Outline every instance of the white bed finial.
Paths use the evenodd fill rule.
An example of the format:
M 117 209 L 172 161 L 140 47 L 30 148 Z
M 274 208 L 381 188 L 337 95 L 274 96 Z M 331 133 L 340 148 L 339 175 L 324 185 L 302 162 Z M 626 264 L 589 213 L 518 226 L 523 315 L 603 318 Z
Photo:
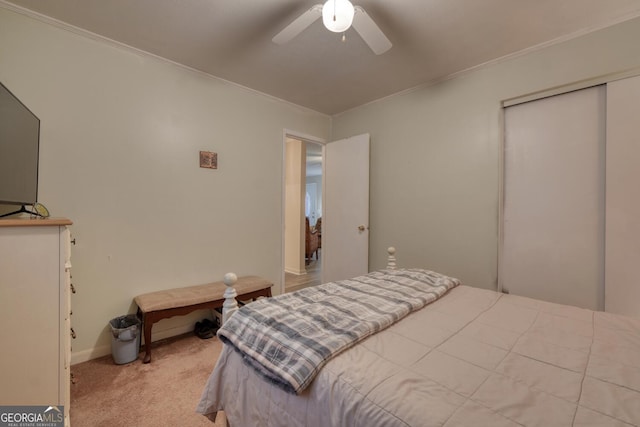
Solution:
M 237 293 L 233 286 L 237 281 L 237 275 L 233 273 L 227 273 L 224 277 L 223 281 L 226 286 L 225 291 L 223 295 L 225 299 L 223 303 L 222 318 L 223 325 L 227 321 L 230 316 L 238 309 L 238 304 L 236 300 Z
M 388 255 L 389 253 L 387 265 L 387 269 L 394 270 L 397 268 L 396 263 L 396 259 L 395 254 L 396 250 L 395 247 L 390 247 L 387 249 Z

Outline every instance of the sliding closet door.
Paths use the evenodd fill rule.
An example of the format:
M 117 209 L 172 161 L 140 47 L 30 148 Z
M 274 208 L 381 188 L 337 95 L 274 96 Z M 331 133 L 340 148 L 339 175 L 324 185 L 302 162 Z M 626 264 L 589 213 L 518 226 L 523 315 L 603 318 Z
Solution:
M 606 274 L 605 299 L 605 310 L 611 312 L 640 318 L 640 281 L 638 273 L 640 265 L 640 180 L 640 77 L 634 77 L 607 84 L 607 133 L 606 232 L 605 270 Z
M 508 107 L 505 111 L 503 245 L 500 261 L 502 288 L 513 294 L 592 309 L 604 309 L 604 187 L 605 87 L 595 87 Z

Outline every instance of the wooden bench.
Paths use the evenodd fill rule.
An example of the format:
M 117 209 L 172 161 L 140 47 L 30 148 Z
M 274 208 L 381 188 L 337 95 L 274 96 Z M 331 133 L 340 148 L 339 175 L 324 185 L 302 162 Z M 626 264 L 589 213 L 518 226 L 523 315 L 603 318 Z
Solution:
M 250 301 L 262 296 L 270 298 L 272 283 L 257 276 L 244 276 L 236 279 L 234 274 L 232 281 L 227 280 L 228 286 L 222 281 L 201 285 L 159 291 L 140 295 L 135 297 L 135 301 L 138 307 L 138 317 L 142 320 L 144 333 L 145 351 L 144 363 L 149 363 L 151 359 L 151 331 L 154 323 L 164 319 L 179 315 L 185 315 L 199 309 L 215 309 L 223 307 L 225 300 L 230 294 L 237 295 L 237 299 L 241 301 Z

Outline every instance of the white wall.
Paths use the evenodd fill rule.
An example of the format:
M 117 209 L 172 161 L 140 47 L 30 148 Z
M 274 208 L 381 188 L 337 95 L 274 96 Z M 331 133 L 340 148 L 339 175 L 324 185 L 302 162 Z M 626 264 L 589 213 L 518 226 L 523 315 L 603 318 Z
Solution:
M 327 140 L 330 127 L 330 118 L 102 40 L 85 37 L 0 7 L 0 80 L 41 119 L 39 199 L 54 215 L 73 219 L 72 233 L 78 243 L 73 249 L 73 282 L 78 292 L 73 298 L 72 324 L 79 337 L 72 343 L 74 362 L 110 352 L 109 319 L 135 310 L 133 296 L 145 292 L 221 280 L 225 272 L 260 275 L 279 284 L 282 276 L 282 208 L 283 130 L 287 128 Z M 154 328 L 154 337 L 189 331 L 201 314 L 160 321 Z M 202 150 L 218 152 L 218 170 L 198 168 L 198 152 Z M 16 319 L 30 313 L 15 313 Z
M 458 277 L 466 284 L 495 289 L 497 281 L 499 168 L 502 134 L 501 101 L 534 92 L 640 66 L 640 18 L 581 37 L 480 68 L 445 81 L 384 99 L 341 114 L 333 118 L 333 140 L 367 132 L 371 134 L 370 269 L 383 268 L 386 260 L 386 246 L 396 246 L 399 266 L 432 268 Z

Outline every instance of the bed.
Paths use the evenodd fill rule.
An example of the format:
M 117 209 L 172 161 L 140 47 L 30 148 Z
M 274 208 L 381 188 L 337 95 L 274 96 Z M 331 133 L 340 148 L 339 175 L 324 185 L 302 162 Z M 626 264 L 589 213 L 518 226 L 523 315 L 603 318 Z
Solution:
M 449 278 L 443 293 L 419 308 L 411 309 L 402 318 L 344 347 L 320 366 L 307 385 L 287 388 L 253 366 L 247 355 L 241 355 L 235 343 L 226 343 L 205 388 L 196 411 L 214 420 L 217 412 L 223 409 L 231 426 L 543 426 L 640 426 L 640 320 L 470 287 Z M 393 267 L 351 280 L 359 283 L 381 278 L 394 282 L 397 277 L 425 270 L 397 269 Z M 349 287 L 353 281 L 321 285 L 330 294 L 340 287 Z M 316 298 L 313 289 L 297 291 L 306 299 Z M 259 302 L 253 302 L 232 315 L 226 326 L 243 311 Z

